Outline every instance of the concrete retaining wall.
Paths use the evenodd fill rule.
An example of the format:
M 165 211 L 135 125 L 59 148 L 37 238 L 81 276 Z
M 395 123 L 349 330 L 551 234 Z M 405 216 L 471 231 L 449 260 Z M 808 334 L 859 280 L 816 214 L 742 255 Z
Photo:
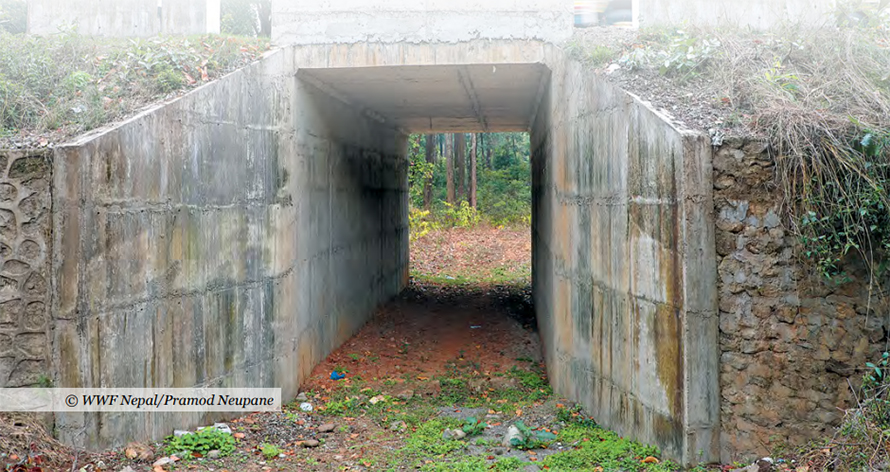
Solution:
M 28 30 L 29 34 L 46 35 L 58 33 L 61 28 L 76 26 L 78 34 L 96 36 L 119 37 L 146 37 L 161 34 L 199 34 L 220 32 L 220 0 L 208 0 L 190 1 L 168 0 L 163 3 L 159 0 L 28 0 Z
M 51 290 L 48 283 L 52 245 L 50 185 L 52 177 L 52 162 L 47 152 L 0 151 L 0 388 L 30 386 L 44 383 L 52 377 L 49 342 L 51 327 L 48 322 Z
M 835 1 L 789 0 L 748 0 L 741 2 L 734 0 L 640 0 L 637 15 L 640 26 L 675 25 L 690 24 L 700 26 L 728 26 L 746 28 L 765 29 L 783 24 L 800 24 L 808 26 L 815 26 L 827 23 L 834 24 L 835 19 L 832 15 L 835 9 Z
M 584 403 L 597 421 L 621 434 L 660 446 L 667 455 L 688 462 L 719 458 L 719 400 L 714 238 L 710 150 L 708 142 L 698 135 L 681 131 L 639 100 L 603 81 L 574 62 L 554 61 L 549 89 L 532 132 L 534 298 L 551 381 L 557 393 Z
M 343 1 L 321 0 L 273 0 L 273 42 L 279 45 L 296 44 L 355 43 L 363 42 L 444 43 L 486 39 L 535 39 L 554 42 L 566 41 L 572 35 L 573 13 L 572 3 L 564 0 L 517 0 L 490 2 L 475 0 L 347 0 Z
M 362 325 L 378 304 L 399 292 L 407 278 L 407 169 L 405 136 L 368 119 L 345 104 L 295 78 L 296 65 L 280 51 L 261 62 L 102 133 L 57 149 L 55 156 L 53 210 L 54 325 L 55 385 L 70 387 L 226 387 L 230 386 L 281 387 L 285 398 L 291 398 L 312 367 Z M 136 439 L 159 439 L 173 430 L 209 423 L 218 417 L 180 414 L 59 414 L 55 420 L 61 440 L 88 447 L 114 446 Z

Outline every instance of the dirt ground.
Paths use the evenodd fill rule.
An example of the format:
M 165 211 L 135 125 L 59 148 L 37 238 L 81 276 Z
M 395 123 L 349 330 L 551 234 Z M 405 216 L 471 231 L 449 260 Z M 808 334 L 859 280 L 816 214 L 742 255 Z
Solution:
M 446 283 L 450 281 L 457 282 L 508 284 L 529 284 L 531 280 L 531 232 L 529 227 L 505 227 L 501 228 L 484 225 L 480 225 L 473 228 L 454 228 L 432 231 L 412 243 L 410 257 L 411 271 L 414 276 L 420 279 Z
M 358 333 L 316 367 L 301 388 L 305 401 L 313 405 L 312 412 L 303 412 L 295 400 L 280 412 L 251 414 L 228 422 L 238 439 L 234 455 L 214 460 L 195 457 L 175 464 L 175 470 L 237 471 L 296 470 L 373 470 L 389 454 L 403 446 L 406 436 L 425 419 L 442 418 L 446 421 L 472 416 L 487 417 L 492 424 L 480 439 L 499 442 L 507 426 L 503 420 L 515 417 L 530 419 L 537 427 L 554 422 L 554 403 L 548 392 L 533 403 L 505 401 L 488 405 L 482 399 L 496 389 L 522 390 L 513 372 L 543 372 L 541 352 L 526 288 L 484 287 L 468 288 L 414 284 L 395 300 L 380 309 Z M 4 452 L 7 470 L 72 470 L 122 470 L 145 471 L 174 470 L 173 466 L 152 467 L 156 460 L 166 456 L 162 444 L 130 446 L 131 451 L 149 451 L 143 458 L 127 459 L 127 449 L 94 455 L 79 454 L 77 465 L 73 463 L 76 452 L 54 444 L 48 439 L 52 455 L 35 449 L 29 461 L 27 442 L 38 436 L 21 435 L 17 450 Z M 272 445 L 280 450 L 279 456 L 268 459 L 262 455 L 262 445 Z M 349 402 L 354 393 L 357 407 L 335 412 L 334 407 Z M 345 379 L 331 380 L 330 375 L 335 369 L 344 373 Z M 526 461 L 539 453 L 512 452 Z M 323 434 L 318 427 L 329 422 L 335 430 Z M 506 448 L 491 456 L 511 457 Z M 307 440 L 319 440 L 317 447 L 305 447 Z M 442 395 L 453 396 L 457 393 L 458 402 L 451 402 Z M 420 416 L 413 415 L 412 408 L 424 411 Z M 392 430 L 392 422 L 403 422 L 399 426 Z M 374 408 L 378 396 L 380 408 Z

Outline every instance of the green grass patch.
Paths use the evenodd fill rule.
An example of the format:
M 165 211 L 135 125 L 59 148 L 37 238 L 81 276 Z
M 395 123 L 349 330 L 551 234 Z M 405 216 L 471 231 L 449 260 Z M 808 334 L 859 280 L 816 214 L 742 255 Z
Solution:
M 557 439 L 568 445 L 572 445 L 574 449 L 549 456 L 540 463 L 555 472 L 582 471 L 594 471 L 598 466 L 606 470 L 643 471 L 665 472 L 681 470 L 680 466 L 670 461 L 647 463 L 641 462 L 648 457 L 658 457 L 660 453 L 657 447 L 646 445 L 619 437 L 616 433 L 594 426 L 572 423 L 559 432 Z

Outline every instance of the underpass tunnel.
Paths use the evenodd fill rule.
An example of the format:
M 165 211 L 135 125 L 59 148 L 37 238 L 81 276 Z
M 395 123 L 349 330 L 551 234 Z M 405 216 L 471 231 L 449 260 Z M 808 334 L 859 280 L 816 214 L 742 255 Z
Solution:
M 300 68 L 296 75 L 302 87 L 324 97 L 313 101 L 316 108 L 324 109 L 329 98 L 357 112 L 376 127 L 387 131 L 383 135 L 398 136 L 400 152 L 407 157 L 407 137 L 412 134 L 530 132 L 548 89 L 550 70 L 546 65 L 539 63 L 498 63 L 494 64 L 454 64 L 444 65 Z M 349 202 L 340 195 L 333 195 L 332 211 L 357 205 L 362 206 L 362 214 L 388 223 L 399 218 L 398 226 L 407 231 L 407 192 L 400 194 L 401 204 L 383 203 L 375 196 Z M 342 186 L 363 187 L 367 172 L 375 173 L 379 171 L 364 167 L 363 159 L 334 162 L 331 174 L 344 179 Z M 367 237 L 368 230 L 356 230 L 348 223 L 331 232 L 331 238 L 359 239 Z M 522 323 L 534 325 L 532 308 L 528 306 L 523 310 L 515 310 Z M 404 237 L 398 244 L 398 261 L 407 260 L 410 248 Z M 398 172 L 402 187 L 407 187 L 407 173 Z M 464 322 L 464 313 L 454 317 L 454 323 L 472 325 Z M 336 118 L 329 118 L 327 128 L 337 128 Z M 338 134 L 348 134 L 349 129 L 337 129 Z M 402 287 L 407 286 L 407 277 L 402 277 Z M 350 141 L 344 135 L 339 141 Z M 339 273 L 357 272 L 346 269 Z M 348 245 L 334 243 L 334 247 Z

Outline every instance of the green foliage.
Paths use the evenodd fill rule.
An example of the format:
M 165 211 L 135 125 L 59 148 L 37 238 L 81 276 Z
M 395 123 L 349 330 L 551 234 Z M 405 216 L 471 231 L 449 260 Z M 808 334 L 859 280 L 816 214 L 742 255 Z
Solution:
M 270 460 L 275 458 L 279 456 L 282 452 L 282 451 L 278 446 L 266 443 L 263 443 L 260 448 L 262 454 L 266 460 Z
M 264 11 L 268 11 L 268 5 L 271 0 L 222 0 L 220 4 L 221 21 L 220 28 L 222 33 L 243 36 L 248 36 L 253 37 L 262 34 L 262 26 L 260 18 Z
M 432 184 L 432 207 L 429 215 L 417 216 L 415 221 L 429 223 L 431 231 L 440 226 L 471 227 L 483 221 L 496 225 L 531 225 L 531 173 L 529 159 L 529 133 L 497 133 L 485 135 L 479 140 L 477 162 L 477 206 L 475 210 L 468 203 L 460 202 L 449 204 L 446 200 L 446 158 L 440 157 L 435 164 L 425 162 L 425 135 L 412 135 L 409 139 L 409 201 L 414 208 L 424 208 L 424 184 L 429 180 Z M 465 178 L 469 179 L 469 172 L 465 172 Z M 489 154 L 491 163 L 486 161 Z M 424 232 L 420 228 L 417 233 Z
M 660 454 L 657 447 L 644 445 L 634 441 L 623 439 L 613 432 L 596 427 L 572 423 L 559 432 L 558 439 L 565 444 L 573 445 L 574 449 L 549 456 L 542 461 L 542 465 L 549 467 L 552 471 L 592 471 L 600 467 L 604 470 L 647 471 L 676 471 L 681 470 L 679 466 L 669 461 L 654 463 L 644 463 L 640 460 L 649 456 L 656 457 Z
M 478 456 L 473 456 L 455 462 L 451 462 L 428 464 L 423 465 L 420 470 L 426 472 L 484 472 L 488 471 L 503 472 L 510 472 L 519 470 L 527 464 L 516 458 L 511 457 L 502 459 L 493 464 L 488 463 L 485 458 Z
M 209 80 L 257 58 L 266 47 L 256 41 L 222 37 L 214 35 L 121 40 L 79 36 L 71 30 L 48 37 L 13 35 L 0 29 L 0 80 L 0 134 L 23 130 L 39 133 L 61 129 L 69 135 L 82 133 L 137 109 L 164 94 Z
M 714 38 L 698 37 L 681 30 L 676 30 L 654 35 L 654 40 L 646 47 L 635 48 L 620 59 L 620 63 L 632 69 L 656 67 L 662 75 L 683 79 L 687 79 L 699 74 L 716 55 L 720 54 L 721 48 L 721 42 Z
M 887 163 L 887 152 L 890 148 L 890 132 L 865 130 L 861 138 L 855 140 L 846 150 L 834 148 L 838 154 L 842 154 L 845 162 L 831 173 L 817 173 L 810 178 L 809 185 L 800 195 L 798 224 L 805 257 L 812 260 L 826 278 L 842 282 L 847 281 L 847 276 L 840 263 L 852 250 L 865 255 L 876 276 L 881 277 L 887 273 L 887 257 L 890 252 L 890 201 L 887 196 L 890 189 L 890 167 Z
M 483 433 L 486 427 L 488 426 L 487 423 L 483 422 L 481 418 L 477 420 L 475 417 L 470 417 L 466 419 L 466 420 L 462 428 L 463 432 L 467 434 L 467 436 L 472 436 L 477 435 Z
M 418 426 L 416 431 L 406 440 L 405 452 L 411 455 L 441 455 L 450 453 L 456 451 L 465 447 L 465 443 L 461 441 L 452 439 L 444 439 L 442 434 L 445 429 L 455 426 L 452 422 L 445 419 L 432 419 Z
M 218 450 L 221 457 L 231 454 L 235 449 L 235 440 L 233 436 L 211 427 L 202 429 L 196 432 L 184 434 L 178 437 L 174 436 L 168 436 L 165 440 L 165 454 L 176 454 L 184 451 L 190 453 L 197 453 L 203 456 L 213 450 Z
M 774 65 L 763 74 L 766 81 L 786 94 L 789 99 L 794 100 L 796 96 L 801 90 L 799 76 L 793 73 L 785 72 L 780 58 L 776 58 Z
M 480 222 L 480 216 L 477 210 L 469 205 L 467 201 L 461 201 L 458 207 L 449 203 L 444 203 L 445 208 L 441 216 L 441 219 L 444 225 L 453 227 L 468 228 L 474 227 Z
M 861 391 L 863 411 L 872 422 L 884 431 L 890 431 L 890 383 L 888 379 L 890 372 L 890 353 L 884 352 L 879 360 L 874 363 L 870 362 L 866 363 L 867 370 L 863 377 Z
M 547 431 L 539 430 L 533 430 L 528 427 L 520 420 L 513 424 L 518 428 L 523 437 L 519 438 L 511 438 L 511 445 L 516 448 L 521 450 L 541 448 L 547 447 L 549 444 L 557 439 L 556 435 Z
M 26 32 L 27 28 L 27 2 L 24 0 L 0 0 L 0 32 L 4 31 L 13 34 L 21 34 Z
M 431 212 L 429 211 L 421 210 L 412 206 L 409 209 L 409 238 L 411 242 L 415 241 L 420 238 L 439 227 L 438 223 L 430 217 Z
M 464 379 L 461 378 L 439 377 L 440 393 L 437 400 L 445 404 L 452 404 L 464 402 L 470 395 L 470 389 L 467 383 Z

